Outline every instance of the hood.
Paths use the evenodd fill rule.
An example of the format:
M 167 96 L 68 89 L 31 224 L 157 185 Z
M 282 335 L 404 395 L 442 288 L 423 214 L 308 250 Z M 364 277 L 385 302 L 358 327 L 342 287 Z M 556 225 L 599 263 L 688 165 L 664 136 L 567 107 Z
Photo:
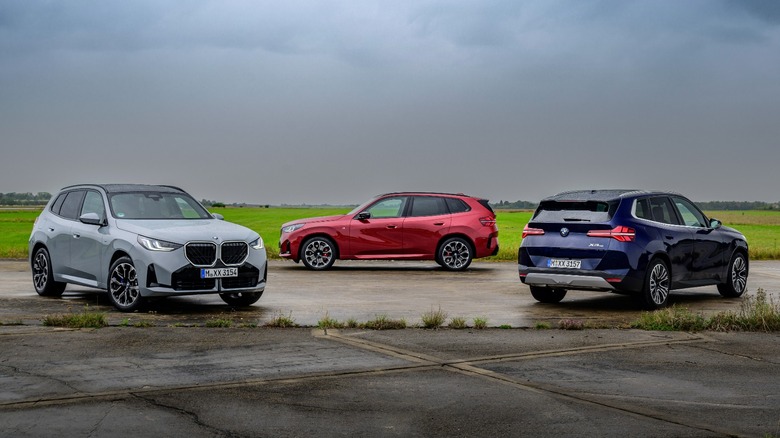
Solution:
M 290 225 L 297 224 L 308 224 L 322 222 L 331 222 L 339 220 L 345 217 L 347 215 L 337 215 L 333 216 L 315 217 L 291 221 L 283 224 L 282 227 L 283 228 Z
M 116 221 L 117 227 L 122 230 L 152 238 L 183 244 L 190 241 L 212 241 L 216 237 L 222 241 L 241 241 L 250 242 L 260 236 L 256 232 L 243 226 L 217 219 L 189 220 L 133 220 L 121 219 Z

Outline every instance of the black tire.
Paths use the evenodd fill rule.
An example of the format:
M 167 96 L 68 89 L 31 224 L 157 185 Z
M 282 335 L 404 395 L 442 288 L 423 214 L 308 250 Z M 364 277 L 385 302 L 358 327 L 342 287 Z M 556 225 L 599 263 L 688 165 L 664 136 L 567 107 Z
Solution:
M 437 260 L 443 268 L 452 271 L 462 271 L 468 268 L 473 259 L 473 251 L 470 243 L 462 238 L 458 237 L 453 237 L 444 241 L 439 247 L 437 255 Z
M 226 303 L 231 306 L 236 307 L 245 307 L 249 306 L 253 304 L 259 300 L 263 294 L 263 292 L 248 293 L 244 292 L 237 292 L 235 293 L 223 293 L 219 294 L 221 299 Z
M 743 253 L 735 252 L 728 266 L 728 273 L 726 282 L 718 285 L 718 291 L 723 297 L 734 298 L 739 297 L 745 292 L 747 283 L 748 273 L 748 259 Z
M 529 286 L 532 296 L 538 301 L 544 303 L 557 303 L 561 301 L 565 296 L 567 292 L 566 289 L 535 286 Z
M 107 291 L 111 302 L 119 311 L 126 312 L 133 312 L 141 309 L 145 301 L 140 293 L 137 274 L 132 261 L 129 257 L 123 256 L 116 260 L 110 267 Z
M 332 267 L 337 257 L 338 252 L 336 247 L 332 240 L 326 237 L 322 237 L 318 236 L 307 239 L 303 244 L 300 251 L 300 259 L 306 267 L 312 270 L 326 270 Z
M 31 261 L 31 267 L 34 287 L 37 293 L 41 296 L 61 296 L 66 287 L 66 283 L 62 282 L 58 282 L 54 280 L 50 257 L 46 248 L 40 247 L 34 254 Z
M 648 265 L 645 275 L 643 286 L 639 297 L 641 306 L 647 310 L 655 310 L 665 307 L 668 303 L 668 298 L 671 287 L 670 272 L 666 263 L 660 259 L 653 259 Z

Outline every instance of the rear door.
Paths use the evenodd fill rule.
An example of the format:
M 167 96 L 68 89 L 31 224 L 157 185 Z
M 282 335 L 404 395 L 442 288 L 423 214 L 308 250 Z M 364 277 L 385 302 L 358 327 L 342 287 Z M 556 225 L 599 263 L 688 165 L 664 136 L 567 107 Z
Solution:
M 447 234 L 452 220 L 445 198 L 436 196 L 410 196 L 411 205 L 408 216 L 404 219 L 403 226 L 404 253 L 408 256 L 433 256 L 436 251 L 436 247 L 440 239 Z
M 665 196 L 660 196 L 649 199 L 649 212 L 652 219 L 656 224 L 671 264 L 671 278 L 672 282 L 690 279 L 694 245 L 695 241 L 691 230 L 682 224 L 670 198 Z
M 49 245 L 49 249 L 56 278 L 61 282 L 62 278 L 58 278 L 58 274 L 72 279 L 74 276 L 70 251 L 73 238 L 73 227 L 79 215 L 85 194 L 85 190 L 75 190 L 67 193 L 55 218 L 53 218 L 49 228 L 53 228 Z

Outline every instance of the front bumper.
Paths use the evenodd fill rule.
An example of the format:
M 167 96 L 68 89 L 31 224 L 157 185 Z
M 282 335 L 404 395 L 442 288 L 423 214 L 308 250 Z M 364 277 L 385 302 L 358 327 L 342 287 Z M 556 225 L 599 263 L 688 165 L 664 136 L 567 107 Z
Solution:
M 238 268 L 238 276 L 234 277 L 205 279 L 200 277 L 201 268 L 194 266 L 185 258 L 181 249 L 167 253 L 153 253 L 140 248 L 132 257 L 136 268 L 141 295 L 145 297 L 158 297 L 182 295 L 209 294 L 234 292 L 251 293 L 263 292 L 266 286 L 267 272 L 267 262 L 265 250 L 249 250 L 249 254 L 242 264 L 235 266 L 229 266 Z M 218 261 L 214 268 L 227 267 Z

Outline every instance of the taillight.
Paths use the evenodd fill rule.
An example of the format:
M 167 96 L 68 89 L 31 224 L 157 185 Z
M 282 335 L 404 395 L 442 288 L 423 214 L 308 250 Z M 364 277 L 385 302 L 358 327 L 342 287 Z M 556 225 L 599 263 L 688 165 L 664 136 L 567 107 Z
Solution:
M 635 240 L 635 230 L 632 228 L 624 226 L 618 226 L 610 230 L 594 230 L 588 231 L 587 236 L 594 237 L 613 238 L 619 241 L 624 242 L 629 242 Z
M 527 225 L 529 224 L 526 224 L 524 228 L 522 233 L 522 237 L 523 239 L 528 236 L 531 235 L 545 235 L 544 230 L 537 228 L 532 228 Z
M 483 217 L 479 219 L 480 223 L 484 226 L 494 226 L 496 223 L 496 219 L 497 218 L 488 216 L 489 217 Z

